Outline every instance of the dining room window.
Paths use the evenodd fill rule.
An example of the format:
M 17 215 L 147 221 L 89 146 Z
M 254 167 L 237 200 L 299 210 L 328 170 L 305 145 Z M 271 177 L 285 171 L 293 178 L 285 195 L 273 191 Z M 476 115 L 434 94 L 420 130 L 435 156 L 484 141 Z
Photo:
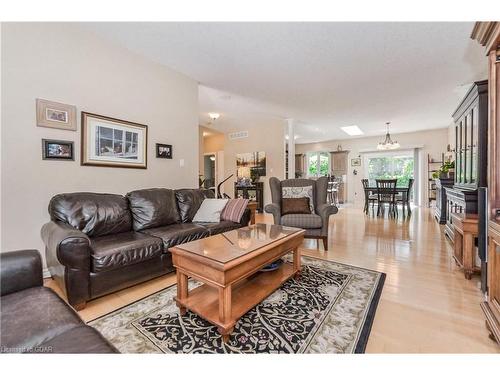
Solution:
M 307 173 L 308 177 L 317 177 L 324 176 L 328 175 L 330 169 L 329 164 L 330 166 L 330 158 L 328 152 L 311 152 L 307 154 Z
M 375 185 L 375 179 L 397 179 L 397 187 L 403 187 L 408 186 L 409 180 L 414 178 L 414 173 L 415 165 L 413 153 L 387 153 L 379 154 L 366 155 L 365 161 L 365 178 L 368 178 L 370 185 Z

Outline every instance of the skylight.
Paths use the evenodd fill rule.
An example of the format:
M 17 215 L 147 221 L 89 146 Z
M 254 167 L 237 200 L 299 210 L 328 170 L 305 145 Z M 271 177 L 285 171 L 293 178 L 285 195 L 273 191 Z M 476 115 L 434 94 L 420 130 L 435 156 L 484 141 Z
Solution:
M 362 130 L 357 126 L 347 126 L 345 127 L 341 127 L 341 131 L 342 130 L 346 133 L 351 136 L 361 135 L 364 134 Z

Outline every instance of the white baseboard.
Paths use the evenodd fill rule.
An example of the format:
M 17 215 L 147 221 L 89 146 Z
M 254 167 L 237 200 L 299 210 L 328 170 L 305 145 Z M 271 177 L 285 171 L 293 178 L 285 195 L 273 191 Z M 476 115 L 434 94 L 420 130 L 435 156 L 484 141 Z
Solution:
M 48 269 L 46 268 L 44 268 L 43 271 L 43 276 L 44 280 L 46 278 L 51 278 L 51 275 Z

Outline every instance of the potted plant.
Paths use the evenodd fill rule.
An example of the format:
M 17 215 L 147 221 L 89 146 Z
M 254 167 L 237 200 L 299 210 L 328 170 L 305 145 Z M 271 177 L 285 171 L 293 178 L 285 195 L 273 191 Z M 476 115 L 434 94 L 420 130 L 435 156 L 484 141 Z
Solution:
M 453 178 L 455 165 L 454 161 L 445 161 L 438 171 L 433 172 L 432 176 L 434 179 L 441 178 Z

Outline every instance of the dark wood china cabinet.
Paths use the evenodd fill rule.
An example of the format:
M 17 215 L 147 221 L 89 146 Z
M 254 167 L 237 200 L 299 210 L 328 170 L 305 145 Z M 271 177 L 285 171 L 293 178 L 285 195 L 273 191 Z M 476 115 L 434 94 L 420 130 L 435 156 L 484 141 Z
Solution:
M 479 227 L 479 231 L 488 229 L 486 301 L 480 304 L 486 318 L 486 325 L 490 332 L 490 337 L 500 343 L 500 22 L 476 22 L 471 37 L 486 47 L 486 52 L 488 56 L 489 74 L 489 118 L 488 122 L 489 130 L 489 159 L 488 192 L 485 216 L 485 228 Z
M 436 201 L 436 205 L 434 215 L 436 219 L 439 224 L 446 224 L 447 220 L 447 197 L 445 188 L 454 186 L 454 178 L 435 178 Z
M 488 81 L 484 80 L 473 84 L 453 114 L 455 133 L 455 178 L 453 186 L 444 188 L 446 192 L 446 222 L 445 233 L 453 242 L 454 238 L 454 231 L 451 213 L 466 213 L 474 214 L 478 213 L 478 188 L 487 186 L 487 152 L 488 104 Z

